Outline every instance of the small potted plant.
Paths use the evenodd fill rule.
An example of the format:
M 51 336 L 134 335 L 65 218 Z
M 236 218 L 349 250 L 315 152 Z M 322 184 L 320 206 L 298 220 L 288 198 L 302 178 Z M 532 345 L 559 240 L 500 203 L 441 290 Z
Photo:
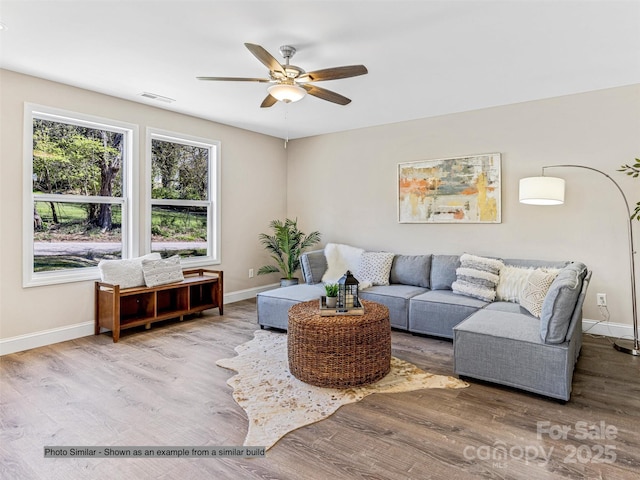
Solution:
M 317 230 L 307 235 L 299 230 L 297 224 L 297 220 L 287 219 L 283 222 L 279 220 L 274 220 L 270 223 L 270 227 L 273 231 L 273 235 L 262 233 L 258 236 L 260 241 L 267 251 L 271 252 L 271 258 L 275 261 L 276 265 L 267 265 L 260 268 L 257 273 L 260 275 L 281 272 L 282 277 L 280 282 L 281 286 L 286 286 L 298 284 L 298 279 L 293 276 L 296 271 L 300 268 L 300 256 L 305 248 L 312 246 L 320 241 L 321 235 Z
M 335 308 L 337 304 L 338 288 L 339 288 L 338 284 L 328 283 L 324 285 L 326 293 L 326 304 L 328 308 Z

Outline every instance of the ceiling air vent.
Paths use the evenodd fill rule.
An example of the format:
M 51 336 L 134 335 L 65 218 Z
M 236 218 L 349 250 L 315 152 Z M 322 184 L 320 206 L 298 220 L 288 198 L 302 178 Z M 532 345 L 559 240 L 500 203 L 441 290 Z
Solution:
M 150 99 L 166 103 L 171 103 L 175 102 L 175 99 L 148 92 L 144 92 L 139 95 L 141 96 Z

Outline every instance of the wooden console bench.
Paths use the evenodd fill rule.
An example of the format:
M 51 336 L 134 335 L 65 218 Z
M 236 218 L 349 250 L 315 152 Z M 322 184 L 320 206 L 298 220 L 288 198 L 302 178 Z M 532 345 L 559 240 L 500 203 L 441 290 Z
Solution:
M 218 308 L 219 314 L 223 315 L 223 272 L 217 270 L 195 269 L 183 271 L 184 281 L 152 287 L 145 286 L 122 289 L 117 285 L 95 281 L 95 335 L 99 334 L 101 328 L 111 329 L 114 343 L 118 341 L 122 329 L 145 325 L 148 329 L 151 323 L 174 318 L 182 320 L 183 316 L 201 312 L 208 309 Z

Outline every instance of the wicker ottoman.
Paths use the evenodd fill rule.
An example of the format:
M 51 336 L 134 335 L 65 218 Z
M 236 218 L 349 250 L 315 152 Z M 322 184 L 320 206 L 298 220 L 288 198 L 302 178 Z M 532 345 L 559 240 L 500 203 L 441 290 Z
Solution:
M 348 388 L 372 383 L 384 377 L 390 371 L 391 349 L 391 334 L 388 307 L 369 301 L 362 301 L 365 311 L 364 315 L 320 316 L 318 299 L 297 304 L 291 307 L 288 314 L 288 359 L 290 372 L 297 378 L 312 385 L 335 388 Z

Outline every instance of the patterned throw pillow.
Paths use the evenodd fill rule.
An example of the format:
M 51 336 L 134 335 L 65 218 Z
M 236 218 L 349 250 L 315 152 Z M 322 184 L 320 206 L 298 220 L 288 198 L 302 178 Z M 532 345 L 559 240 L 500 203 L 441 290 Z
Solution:
M 536 317 L 540 318 L 542 311 L 542 307 L 546 296 L 553 282 L 558 274 L 558 270 L 545 269 L 541 268 L 533 271 L 529 277 L 527 283 L 520 296 L 520 305 Z
M 365 285 L 367 284 L 376 285 L 389 285 L 389 280 L 392 263 L 395 254 L 388 252 L 363 252 L 360 260 L 360 264 L 357 273 L 358 280 Z
M 145 285 L 145 281 L 142 268 L 142 262 L 145 260 L 158 260 L 162 258 L 159 252 L 148 254 L 144 256 L 131 259 L 115 260 L 101 260 L 98 265 L 101 276 L 101 281 L 107 283 L 114 285 L 119 285 L 121 289 L 131 288 Z
M 502 261 L 495 259 L 476 256 L 468 254 L 465 254 L 460 257 L 461 266 L 456 271 L 457 279 L 452 285 L 452 289 L 454 293 L 470 296 L 485 301 L 493 301 L 496 296 L 496 287 L 498 283 L 500 271 L 504 265 Z
M 156 260 L 142 260 L 142 266 L 145 282 L 148 287 L 152 287 L 160 285 L 177 282 L 184 280 L 182 269 L 180 263 L 180 259 L 179 255 L 175 255 L 166 259 Z

